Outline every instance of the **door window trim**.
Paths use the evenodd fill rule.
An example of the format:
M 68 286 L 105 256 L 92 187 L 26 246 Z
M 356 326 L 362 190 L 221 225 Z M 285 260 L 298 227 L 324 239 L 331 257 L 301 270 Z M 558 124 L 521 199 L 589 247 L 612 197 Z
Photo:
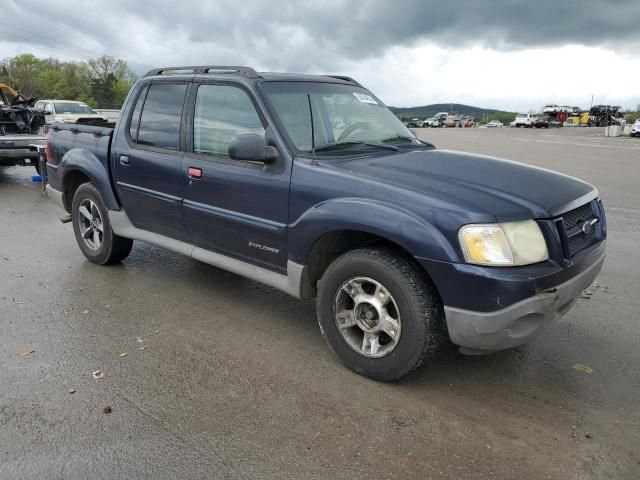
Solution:
M 169 154 L 171 154 L 181 157 L 185 152 L 185 147 L 183 135 L 185 117 L 187 110 L 187 102 L 190 94 L 191 80 L 176 80 L 168 81 L 165 80 L 161 81 L 152 81 L 146 82 L 142 85 L 128 116 L 124 132 L 126 140 L 130 148 L 138 150 Z M 178 149 L 171 149 L 163 147 L 137 144 L 137 136 L 139 135 L 140 123 L 149 91 L 152 85 L 157 84 L 169 84 L 174 85 L 181 84 L 186 85 L 182 106 L 180 121 L 180 130 L 178 133 Z M 138 100 L 143 91 L 145 96 L 140 110 L 136 142 L 130 135 L 130 126 L 134 111 Z
M 266 117 L 252 91 L 245 85 L 240 82 L 225 80 L 195 80 L 192 84 L 190 95 L 188 99 L 188 109 L 186 125 L 186 141 L 185 157 L 192 158 L 196 160 L 205 161 L 212 163 L 229 165 L 272 173 L 280 173 L 284 168 L 284 160 L 276 169 L 266 168 L 266 164 L 241 160 L 237 160 L 219 156 L 194 152 L 193 147 L 195 109 L 198 89 L 202 86 L 208 85 L 221 86 L 228 86 L 238 88 L 246 94 L 251 102 L 265 131 L 265 137 L 270 128 L 269 124 Z M 283 155 L 282 147 L 278 146 L 281 155 Z

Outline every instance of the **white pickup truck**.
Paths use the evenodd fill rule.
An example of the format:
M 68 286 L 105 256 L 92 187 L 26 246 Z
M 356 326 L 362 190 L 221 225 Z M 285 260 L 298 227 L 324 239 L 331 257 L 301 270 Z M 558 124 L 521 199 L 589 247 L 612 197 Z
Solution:
M 36 110 L 41 111 L 45 116 L 47 125 L 55 122 L 68 123 L 82 123 L 107 122 L 106 116 L 96 113 L 90 106 L 83 102 L 68 100 L 43 100 L 39 100 L 35 105 Z

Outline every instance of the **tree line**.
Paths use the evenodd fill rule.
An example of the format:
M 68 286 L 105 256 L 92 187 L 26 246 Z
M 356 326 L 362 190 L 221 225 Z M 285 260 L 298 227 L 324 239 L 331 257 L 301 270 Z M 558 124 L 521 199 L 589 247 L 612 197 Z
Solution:
M 77 100 L 82 101 L 95 108 L 120 108 L 131 87 L 137 78 L 125 61 L 105 55 L 101 57 L 78 62 L 60 60 L 52 58 L 39 58 L 31 54 L 23 54 L 0 61 L 0 83 L 7 84 L 28 98 Z

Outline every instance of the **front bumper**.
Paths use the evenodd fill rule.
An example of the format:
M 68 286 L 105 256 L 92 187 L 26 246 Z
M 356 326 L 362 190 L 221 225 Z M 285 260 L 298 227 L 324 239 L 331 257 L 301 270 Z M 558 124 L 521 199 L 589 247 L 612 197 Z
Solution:
M 604 262 L 605 255 L 604 246 L 597 251 L 597 257 L 589 266 L 576 275 L 557 286 L 546 289 L 533 296 L 520 301 L 500 310 L 488 312 L 477 311 L 445 306 L 445 314 L 450 338 L 453 343 L 467 349 L 467 353 L 487 353 L 517 346 L 526 343 L 547 324 L 565 314 L 578 300 L 583 290 L 591 284 L 601 270 Z

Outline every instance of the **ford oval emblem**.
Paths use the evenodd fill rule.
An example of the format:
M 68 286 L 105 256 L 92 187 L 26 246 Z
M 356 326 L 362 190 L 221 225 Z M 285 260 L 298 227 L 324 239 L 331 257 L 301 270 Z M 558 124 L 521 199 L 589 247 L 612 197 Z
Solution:
M 581 227 L 582 232 L 586 235 L 590 234 L 592 232 L 594 223 L 597 223 L 598 219 L 593 219 L 583 223 Z

